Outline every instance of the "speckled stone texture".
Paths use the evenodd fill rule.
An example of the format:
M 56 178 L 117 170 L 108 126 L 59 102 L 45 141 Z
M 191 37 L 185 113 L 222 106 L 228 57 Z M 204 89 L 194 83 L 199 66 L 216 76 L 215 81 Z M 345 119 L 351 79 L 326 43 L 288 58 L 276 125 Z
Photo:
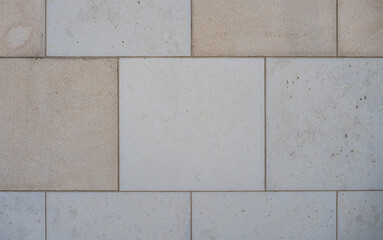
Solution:
M 364 191 L 360 192 L 339 192 L 339 240 L 358 240 L 362 239 L 369 240 L 380 240 L 383 236 L 383 192 L 367 192 Z
M 193 0 L 193 38 L 192 43 L 194 56 L 336 56 L 336 0 L 243 0 L 239 1 L 225 0 Z
M 278 189 L 295 190 L 354 190 L 383 189 L 383 80 L 383 59 L 310 59 L 304 58 L 282 59 L 267 59 L 267 168 L 267 189 L 272 190 Z
M 215 239 L 226 240 L 239 239 L 248 240 L 261 239 L 265 240 L 284 239 L 309 239 L 314 240 L 335 239 L 336 235 L 336 196 L 335 192 L 324 192 L 320 193 L 306 192 L 243 193 L 224 193 L 193 193 L 193 240 L 208 240 Z
M 259 190 L 264 189 L 264 59 L 247 59 L 204 58 L 195 59 L 162 58 L 157 59 L 120 59 L 120 186 L 122 190 Z
M 0 0 L 0 57 L 31 56 L 45 56 L 45 0 Z
M 191 40 L 190 33 L 190 0 L 163 0 L 159 1 L 151 0 L 116 0 L 112 1 L 98 0 L 48 0 L 47 29 L 47 55 L 52 56 L 190 56 Z
M 190 193 L 47 193 L 47 239 L 52 240 L 56 240 L 69 239 L 73 240 L 80 239 L 106 239 L 110 240 L 131 239 L 155 239 L 178 240 L 190 240 Z
M 117 61 L 112 59 L 0 59 L 0 190 L 112 190 L 117 189 L 117 151 Z
M 45 198 L 44 193 L 32 192 L 34 193 L 8 192 L 0 192 L 0 239 L 5 240 L 43 240 L 45 237 Z
M 383 0 L 339 0 L 339 54 L 342 56 L 383 56 Z

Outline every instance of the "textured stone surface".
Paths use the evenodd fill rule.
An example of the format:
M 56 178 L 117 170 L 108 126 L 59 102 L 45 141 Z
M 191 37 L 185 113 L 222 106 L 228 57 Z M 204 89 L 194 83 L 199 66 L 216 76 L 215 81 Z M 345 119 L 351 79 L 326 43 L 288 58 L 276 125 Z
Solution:
M 339 192 L 339 199 L 339 238 L 341 240 L 357 240 L 361 239 L 370 240 L 378 240 L 383 238 L 383 192 Z
M 36 189 L 59 190 L 90 190 L 117 189 L 117 80 L 117 64 L 115 59 L 75 59 L 0 59 L 0 180 L 0 190 L 32 190 Z
M 195 56 L 319 56 L 336 56 L 336 0 L 244 0 L 240 1 L 222 0 L 193 0 L 193 52 Z
M 72 239 L 106 239 L 110 240 L 131 239 L 156 239 L 179 240 L 190 240 L 190 193 L 103 193 L 48 193 L 47 200 L 47 239 L 51 240 Z
M 309 192 L 303 192 L 289 193 L 285 192 L 263 193 L 193 193 L 193 206 L 192 210 L 193 222 L 193 240 L 203 240 L 218 239 L 223 240 L 242 239 L 247 240 L 260 239 L 269 240 L 276 239 L 310 239 L 314 240 L 335 239 L 336 233 L 336 194 L 328 192 L 317 193 Z
M 0 56 L 45 56 L 45 0 L 0 0 Z
M 383 56 L 383 0 L 339 0 L 339 54 L 342 56 Z
M 120 59 L 120 169 L 121 189 L 128 190 L 211 190 L 234 189 L 239 190 L 264 189 L 264 71 L 263 59 L 224 59 L 201 58 L 197 59 L 186 58 L 164 59 Z
M 383 189 L 383 70 L 383 59 L 309 59 L 298 58 L 294 59 L 267 59 L 267 189 L 304 189 L 309 190 L 324 189 Z
M 129 1 L 125 0 L 108 1 L 102 0 L 48 0 L 47 31 L 47 52 L 49 56 L 168 56 L 190 56 L 190 0 L 164 0 L 160 1 L 148 0 Z
M 29 193 L 11 192 L 0 192 L 0 239 L 5 240 L 36 240 L 45 238 L 45 198 L 44 193 L 37 193 L 33 192 Z

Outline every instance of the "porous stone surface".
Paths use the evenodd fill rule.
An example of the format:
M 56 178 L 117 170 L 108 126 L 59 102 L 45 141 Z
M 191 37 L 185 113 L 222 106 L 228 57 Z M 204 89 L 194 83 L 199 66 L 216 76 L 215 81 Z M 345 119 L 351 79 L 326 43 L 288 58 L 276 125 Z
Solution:
M 289 59 L 281 58 L 279 59 L 267 59 L 267 86 L 266 90 L 267 102 L 267 137 L 267 189 L 304 190 L 356 190 L 383 189 L 383 80 L 383 59 L 350 59 L 318 58 L 314 59 L 300 58 Z

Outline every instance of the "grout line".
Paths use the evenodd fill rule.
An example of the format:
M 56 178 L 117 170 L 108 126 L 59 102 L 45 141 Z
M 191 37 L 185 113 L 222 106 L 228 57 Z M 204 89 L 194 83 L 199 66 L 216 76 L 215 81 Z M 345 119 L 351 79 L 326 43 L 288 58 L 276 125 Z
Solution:
M 190 52 L 191 50 L 190 54 L 191 56 L 195 55 L 193 53 L 193 7 L 192 0 L 190 0 Z
M 192 240 L 192 218 L 193 220 L 192 215 L 192 192 L 190 192 L 190 240 Z
M 370 59 L 383 58 L 383 56 L 48 56 L 44 57 L 38 56 L 0 56 L 0 59 L 46 59 L 44 58 L 51 59 L 100 59 L 98 58 L 105 59 L 126 58 L 149 59 L 169 58 L 173 59 L 180 58 L 180 59 L 185 58 L 193 58 L 197 59 L 210 58 L 228 58 L 232 59 L 239 58 L 298 58 L 328 59 L 326 58 L 334 59 L 338 59 L 349 58 L 353 59 L 363 58 Z
M 120 81 L 119 70 L 120 60 L 121 59 L 117 58 L 117 149 L 118 156 L 117 159 L 117 188 L 119 192 L 120 190 L 120 107 L 119 86 Z
M 382 190 L 265 190 L 210 190 L 121 190 L 66 190 L 0 190 L 0 192 L 47 192 L 45 193 L 53 192 L 51 193 L 58 192 L 74 192 L 72 193 L 81 192 L 101 192 L 106 193 L 110 192 L 111 193 L 124 192 L 141 193 L 139 192 L 146 193 L 168 193 L 166 192 L 175 193 L 179 192 L 182 193 L 188 193 L 193 192 L 197 193 L 202 192 L 212 192 L 212 193 L 216 192 L 220 193 L 220 192 L 224 193 L 237 192 L 243 193 L 250 192 L 302 192 L 336 192 L 340 191 L 345 192 L 383 192 L 383 188 Z
M 45 44 L 44 48 L 45 46 L 45 57 L 47 57 L 47 0 L 45 0 L 45 41 L 44 46 Z
M 336 240 L 338 240 L 338 197 L 339 193 L 340 192 L 336 191 Z
M 338 45 L 339 46 L 338 27 L 338 0 L 336 0 L 336 56 L 339 56 L 339 49 Z
M 0 59 L 45 59 L 43 58 L 52 59 L 96 59 L 100 58 L 104 59 L 127 58 L 148 59 L 152 58 L 156 59 L 161 58 L 197 58 L 195 59 L 204 58 L 234 58 L 232 59 L 239 58 L 308 58 L 321 59 L 332 58 L 336 59 L 351 58 L 366 58 L 368 59 L 383 58 L 383 54 L 382 56 L 196 56 L 191 56 L 48 56 L 44 57 L 38 56 L 0 56 Z
M 317 58 L 321 59 L 332 58 L 338 59 L 345 58 L 383 58 L 383 56 L 49 56 L 45 57 L 33 56 L 0 56 L 0 59 L 24 59 L 22 58 L 39 59 L 45 58 L 54 59 L 88 59 L 107 58 L 105 59 L 114 58 L 112 59 L 119 58 L 136 58 L 140 59 L 151 58 L 157 59 L 155 58 L 213 58 Z
M 265 56 L 264 61 L 264 176 L 265 192 L 267 189 L 267 168 L 266 170 L 267 164 L 267 152 L 266 129 L 266 83 L 266 76 L 267 70 L 266 65 L 267 61 Z
M 45 192 L 45 240 L 47 240 L 47 192 Z

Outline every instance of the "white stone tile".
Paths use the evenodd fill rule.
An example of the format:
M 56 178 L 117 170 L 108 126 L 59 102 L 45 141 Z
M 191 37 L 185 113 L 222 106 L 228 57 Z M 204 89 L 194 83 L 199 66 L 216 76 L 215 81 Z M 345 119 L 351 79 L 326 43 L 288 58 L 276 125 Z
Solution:
M 190 0 L 164 0 L 160 1 L 148 0 L 117 0 L 113 1 L 97 0 L 47 0 L 47 55 L 52 56 L 190 56 L 191 43 Z
M 108 193 L 98 192 L 94 193 L 86 192 L 79 193 L 69 192 L 66 193 L 48 193 L 47 198 L 47 237 L 49 240 L 84 239 L 106 239 L 110 240 L 133 239 L 145 239 L 190 240 L 190 193 Z
M 310 190 L 326 190 L 337 189 L 342 190 L 383 189 L 383 80 L 383 59 L 330 59 L 326 58 L 316 59 L 299 58 L 295 59 L 267 59 L 267 138 L 267 189 Z
M 335 192 L 323 192 L 319 193 L 311 192 L 292 192 L 224 193 L 193 193 L 192 198 L 192 221 L 193 231 L 192 236 L 193 240 L 206 240 L 217 239 L 224 240 L 241 239 L 248 240 L 260 239 L 264 240 L 273 239 L 302 239 L 319 240 L 330 239 L 334 240 L 336 236 L 336 196 Z
M 45 237 L 45 194 L 42 192 L 0 192 L 0 239 L 5 240 L 43 240 Z
M 339 211 L 338 220 L 338 228 L 339 240 L 378 240 L 383 239 L 383 192 L 366 192 L 340 192 L 338 202 Z
M 202 58 L 198 59 L 185 58 L 177 59 L 150 59 L 120 59 L 120 188 L 125 190 L 245 190 L 264 189 L 264 71 L 263 59 Z

